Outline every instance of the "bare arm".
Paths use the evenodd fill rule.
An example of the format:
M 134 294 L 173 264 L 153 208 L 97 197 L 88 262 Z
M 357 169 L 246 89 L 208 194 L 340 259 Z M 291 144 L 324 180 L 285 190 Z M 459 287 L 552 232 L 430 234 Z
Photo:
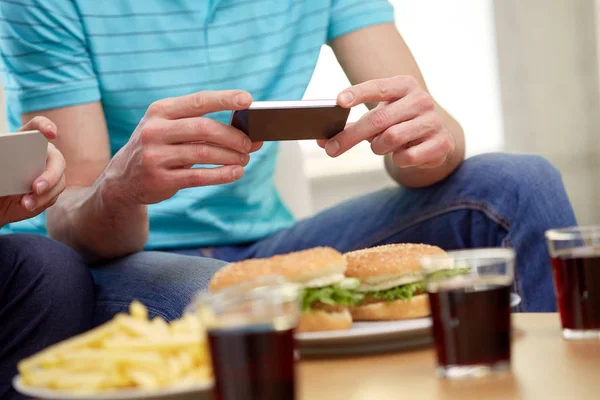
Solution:
M 114 257 L 141 250 L 144 246 L 148 233 L 148 222 L 146 206 L 123 201 L 119 198 L 110 178 L 104 171 L 110 160 L 110 150 L 104 114 L 99 102 L 79 105 L 22 115 L 22 120 L 28 120 L 35 115 L 43 115 L 55 122 L 60 133 L 55 143 L 67 161 L 66 177 L 67 181 L 67 188 L 54 206 L 47 211 L 47 229 L 52 237 L 70 246 L 91 260 Z
M 253 100 L 249 93 L 240 91 L 206 91 L 179 97 L 160 100 L 151 105 L 126 144 L 111 159 L 106 125 L 101 105 L 97 103 L 87 104 L 39 112 L 57 123 L 60 140 L 56 143 L 67 159 L 66 173 L 68 189 L 48 215 L 48 230 L 53 237 L 71 246 L 92 261 L 118 257 L 143 249 L 147 240 L 149 225 L 146 205 L 155 204 L 170 198 L 181 189 L 231 183 L 241 178 L 249 161 L 249 153 L 258 150 L 262 143 L 253 143 L 242 131 L 202 115 L 219 111 L 245 109 Z M 190 168 L 197 164 L 216 164 L 217 168 Z
M 418 66 L 410 50 L 393 24 L 385 24 L 362 29 L 340 37 L 332 41 L 331 45 L 340 63 L 351 82 L 355 85 L 372 80 L 401 76 L 409 76 L 414 77 L 422 89 L 429 92 Z M 390 175 L 400 184 L 410 187 L 421 187 L 430 185 L 443 179 L 456 169 L 464 159 L 465 145 L 464 134 L 458 122 L 435 101 L 433 110 L 437 115 L 443 126 L 449 132 L 454 143 L 453 149 L 440 166 L 398 167 L 403 162 L 394 162 L 390 153 L 386 153 L 385 164 Z M 366 104 L 371 108 L 376 107 L 379 103 Z M 380 90 L 385 91 L 384 87 L 380 85 Z

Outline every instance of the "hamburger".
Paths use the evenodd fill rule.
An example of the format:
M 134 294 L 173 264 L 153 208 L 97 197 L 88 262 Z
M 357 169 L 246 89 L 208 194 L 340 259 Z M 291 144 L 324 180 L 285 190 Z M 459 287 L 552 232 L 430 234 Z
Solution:
M 263 259 L 252 259 L 234 263 L 227 265 L 216 273 L 209 284 L 209 291 L 214 292 L 253 279 L 270 275 L 279 275 L 291 282 L 298 284 L 302 287 L 301 294 L 302 313 L 298 324 L 297 331 L 302 332 L 350 329 L 352 320 L 348 307 L 360 303 L 364 296 L 354 290 L 359 286 L 359 279 L 347 279 L 345 275 L 347 263 L 346 258 L 336 250 L 326 247 L 319 247 L 311 249 Z
M 430 311 L 421 271 L 420 260 L 423 256 L 431 256 L 447 254 L 440 247 L 421 244 L 392 244 L 361 250 L 353 251 L 345 254 L 347 262 L 346 277 L 357 278 L 360 282 L 355 290 L 364 296 L 362 302 L 350 308 L 353 319 L 357 321 L 394 320 L 425 317 L 429 315 Z

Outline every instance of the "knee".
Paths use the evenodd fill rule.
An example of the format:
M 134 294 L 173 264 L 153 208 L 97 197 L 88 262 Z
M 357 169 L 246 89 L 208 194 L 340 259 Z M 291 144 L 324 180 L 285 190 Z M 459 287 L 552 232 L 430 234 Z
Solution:
M 505 191 L 528 192 L 534 193 L 539 192 L 553 192 L 561 194 L 565 192 L 560 172 L 544 157 L 537 155 L 530 155 L 499 153 L 492 153 L 476 156 L 466 160 L 462 168 L 466 169 L 473 183 L 477 185 L 484 185 Z
M 34 235 L 19 235 L 0 236 L 0 255 L 8 256 L 9 260 L 2 268 L 9 268 L 8 275 L 12 281 L 11 286 L 26 296 L 30 311 L 34 310 L 47 316 L 52 315 L 66 322 L 76 321 L 76 325 L 86 329 L 86 320 L 90 325 L 93 316 L 94 300 L 94 290 L 91 275 L 84 260 L 75 252 L 66 246 L 45 237 Z

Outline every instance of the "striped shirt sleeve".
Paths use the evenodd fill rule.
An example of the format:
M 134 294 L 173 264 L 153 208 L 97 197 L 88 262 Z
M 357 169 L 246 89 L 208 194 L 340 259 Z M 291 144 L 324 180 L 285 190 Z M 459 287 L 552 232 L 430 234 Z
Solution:
M 100 99 L 98 81 L 93 69 L 82 25 L 74 0 L 1 0 L 0 5 L 0 49 L 3 84 L 8 99 L 19 102 L 21 113 L 30 112 L 96 101 Z
M 394 13 L 392 5 L 386 0 L 333 0 L 328 30 L 328 41 L 352 32 L 369 26 L 394 22 Z

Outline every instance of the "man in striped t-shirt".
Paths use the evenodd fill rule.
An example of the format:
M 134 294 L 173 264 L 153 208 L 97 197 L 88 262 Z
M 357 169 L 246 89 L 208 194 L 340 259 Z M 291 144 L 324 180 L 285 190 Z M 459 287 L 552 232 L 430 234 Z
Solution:
M 98 289 L 96 318 L 99 322 L 122 310 L 133 297 L 144 301 L 152 312 L 175 318 L 192 295 L 221 264 L 175 254 L 208 255 L 227 261 L 267 256 L 323 244 L 343 251 L 392 242 L 426 242 L 446 248 L 515 245 L 522 267 L 516 288 L 524 297 L 524 310 L 550 310 L 554 308 L 551 279 L 542 232 L 548 228 L 576 223 L 559 175 L 546 161 L 533 156 L 487 155 L 464 161 L 464 137 L 461 127 L 430 95 L 415 61 L 394 25 L 393 8 L 384 0 L 1 0 L 0 6 L 2 69 L 11 126 L 38 114 L 55 120 L 60 132 L 56 144 L 67 158 L 67 190 L 57 204 L 42 217 L 9 226 L 8 231 L 47 233 L 101 265 L 90 268 Z M 372 151 L 385 156 L 386 169 L 400 185 L 341 205 L 297 224 L 275 191 L 273 179 L 278 143 L 253 144 L 240 132 L 226 124 L 231 110 L 244 109 L 254 100 L 302 99 L 323 44 L 330 44 L 353 86 L 336 96 L 344 108 L 364 103 L 374 107 L 370 113 L 322 146 L 334 158 L 364 140 L 372 140 Z

